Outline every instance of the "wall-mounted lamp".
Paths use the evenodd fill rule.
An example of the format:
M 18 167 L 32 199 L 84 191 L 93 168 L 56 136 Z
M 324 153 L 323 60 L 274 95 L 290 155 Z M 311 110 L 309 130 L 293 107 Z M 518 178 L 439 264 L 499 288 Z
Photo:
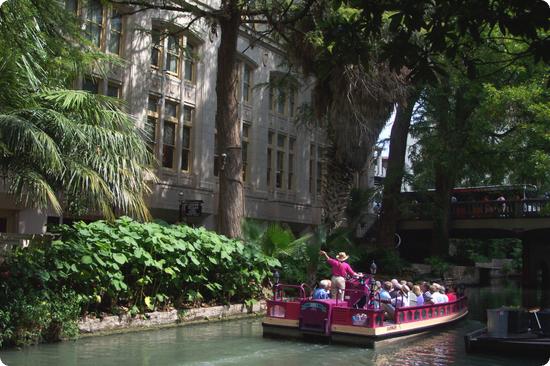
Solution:
M 221 156 L 220 170 L 224 170 L 226 163 L 227 158 L 227 154 L 226 153 L 222 153 Z

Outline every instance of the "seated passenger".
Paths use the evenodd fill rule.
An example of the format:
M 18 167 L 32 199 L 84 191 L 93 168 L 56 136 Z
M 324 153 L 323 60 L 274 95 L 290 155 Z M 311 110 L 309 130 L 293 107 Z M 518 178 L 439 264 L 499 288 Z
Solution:
M 402 284 L 401 287 L 402 302 L 402 306 L 406 307 L 411 306 L 410 301 L 411 303 L 411 297 L 415 297 L 416 300 L 416 298 L 409 288 L 406 284 Z
M 372 292 L 369 297 L 371 299 L 368 305 L 368 307 L 376 309 L 380 309 L 380 303 L 376 300 L 379 298 L 379 294 L 381 290 L 381 285 L 380 281 L 376 281 L 374 285 L 373 284 Z
M 444 301 L 442 302 L 449 302 L 449 299 L 447 295 L 446 294 L 446 290 L 444 286 L 440 285 L 439 291 L 442 295 Z
M 394 320 L 395 308 L 391 303 L 392 299 L 390 295 L 390 291 L 392 291 L 393 287 L 392 283 L 388 281 L 386 281 L 383 285 L 382 289 L 379 294 L 382 309 L 386 312 L 389 319 Z
M 453 286 L 448 286 L 448 291 L 446 295 L 447 295 L 449 303 L 457 300 L 456 292 L 455 291 L 455 287 Z
M 392 299 L 394 299 L 398 297 L 399 294 L 400 296 L 400 291 L 401 287 L 399 281 L 396 279 L 391 279 L 392 289 L 389 293 Z
M 414 285 L 412 289 L 412 291 L 416 297 L 416 298 L 414 301 L 415 305 L 412 305 L 412 301 L 409 302 L 411 302 L 411 306 L 419 306 L 424 304 L 424 299 L 420 286 L 416 285 Z
M 423 296 L 424 303 L 431 301 L 432 295 L 431 291 L 430 293 L 430 288 L 427 282 L 422 282 L 420 286 Z
M 329 280 L 323 280 L 319 282 L 319 287 L 315 289 L 314 293 L 313 294 L 313 299 L 330 299 L 331 281 Z
M 443 296 L 439 291 L 439 285 L 436 283 L 435 283 L 430 286 L 431 298 L 431 299 L 429 303 L 433 304 L 437 304 L 445 302 L 445 298 Z
M 397 291 L 396 293 L 396 297 L 392 299 L 392 304 L 396 307 L 404 307 L 409 306 L 409 288 L 405 285 L 403 285 L 399 283 L 393 283 L 392 281 L 392 284 Z

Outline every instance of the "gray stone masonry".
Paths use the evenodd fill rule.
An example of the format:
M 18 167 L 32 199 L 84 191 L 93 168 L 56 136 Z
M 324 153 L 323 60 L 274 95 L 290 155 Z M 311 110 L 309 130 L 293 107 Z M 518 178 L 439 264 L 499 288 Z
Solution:
M 264 301 L 252 305 L 252 309 L 248 309 L 244 304 L 238 304 L 219 306 L 200 308 L 184 309 L 167 311 L 159 311 L 138 315 L 133 317 L 128 314 L 103 317 L 104 318 L 84 318 L 79 321 L 78 325 L 81 335 L 88 335 L 123 332 L 127 331 L 192 324 L 201 322 L 228 319 L 259 315 L 265 310 L 266 306 Z

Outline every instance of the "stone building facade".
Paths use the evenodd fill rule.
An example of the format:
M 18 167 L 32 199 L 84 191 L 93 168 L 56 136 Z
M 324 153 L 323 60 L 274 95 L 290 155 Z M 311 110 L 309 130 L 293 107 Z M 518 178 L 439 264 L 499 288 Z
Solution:
M 223 163 L 223 155 L 216 150 L 215 107 L 216 66 L 219 38 L 211 34 L 207 25 L 199 21 L 187 30 L 188 19 L 166 11 L 151 10 L 130 14 L 121 9 L 117 12 L 95 0 L 90 0 L 84 5 L 74 1 L 67 1 L 67 6 L 78 14 L 91 41 L 104 52 L 118 54 L 125 62 L 123 66 L 114 67 L 107 77 L 87 74 L 75 83 L 78 88 L 119 98 L 125 101 L 128 111 L 149 136 L 148 144 L 159 160 L 158 183 L 154 185 L 148 201 L 153 217 L 172 222 L 178 222 L 180 202 L 187 200 L 203 200 L 202 216 L 186 219 L 191 223 L 213 228 L 216 220 L 218 180 L 217 173 Z M 310 102 L 309 80 L 301 80 L 296 88 L 267 86 L 276 79 L 288 75 L 283 51 L 273 42 L 258 39 L 258 35 L 249 29 L 242 28 L 238 42 L 239 64 L 239 114 L 242 130 L 246 217 L 285 222 L 298 231 L 320 222 L 321 210 L 320 190 L 321 186 L 323 139 L 321 132 L 297 124 L 300 106 Z M 0 193 L 0 232 L 35 233 L 44 232 L 47 223 L 66 222 L 71 218 L 61 218 L 48 210 L 37 210 L 19 206 L 7 193 Z

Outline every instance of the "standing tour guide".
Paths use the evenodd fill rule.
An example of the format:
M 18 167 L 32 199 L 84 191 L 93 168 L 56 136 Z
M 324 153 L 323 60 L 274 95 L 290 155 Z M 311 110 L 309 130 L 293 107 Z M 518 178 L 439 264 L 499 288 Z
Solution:
M 332 283 L 333 285 L 331 291 L 332 297 L 334 298 L 337 292 L 339 300 L 344 300 L 344 293 L 345 287 L 346 275 L 353 276 L 360 276 L 362 275 L 353 271 L 349 264 L 345 262 L 349 257 L 345 252 L 339 252 L 335 259 L 329 257 L 326 252 L 321 250 L 319 254 L 325 256 L 328 264 L 332 267 Z

